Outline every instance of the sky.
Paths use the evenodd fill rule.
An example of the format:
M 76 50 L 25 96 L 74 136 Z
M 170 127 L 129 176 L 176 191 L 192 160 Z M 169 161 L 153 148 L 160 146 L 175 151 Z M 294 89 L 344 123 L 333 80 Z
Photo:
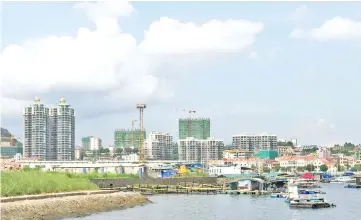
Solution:
M 230 145 L 233 135 L 246 133 L 250 134 L 271 133 L 283 139 L 297 138 L 300 144 L 331 144 L 348 142 L 361 143 L 361 2 L 355 2 L 198 2 L 139 2 L 111 1 L 98 3 L 82 2 L 1 2 L 1 51 L 0 55 L 1 89 L 1 126 L 22 139 L 23 107 L 33 103 L 34 97 L 39 97 L 46 105 L 55 106 L 63 96 L 76 112 L 76 142 L 79 146 L 83 136 L 96 136 L 102 138 L 105 148 L 113 143 L 114 130 L 120 128 L 131 128 L 131 121 L 139 118 L 136 103 L 148 104 L 144 114 L 144 124 L 146 131 L 169 132 L 177 138 L 177 118 L 188 116 L 182 109 L 196 111 L 195 117 L 209 117 L 211 121 L 211 135 Z

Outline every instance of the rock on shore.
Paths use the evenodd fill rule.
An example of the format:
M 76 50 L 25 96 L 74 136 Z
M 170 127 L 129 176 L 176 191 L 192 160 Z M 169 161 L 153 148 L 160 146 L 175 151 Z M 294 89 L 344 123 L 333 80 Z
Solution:
M 80 216 L 98 212 L 102 212 L 117 209 L 128 208 L 147 203 L 150 201 L 147 198 L 139 193 L 131 192 L 115 192 L 117 193 L 103 194 L 97 194 L 76 196 L 72 196 L 57 198 L 51 198 L 35 200 L 28 200 L 3 203 L 1 209 L 2 219 L 8 220 L 43 219 L 48 219 L 57 218 L 65 216 Z

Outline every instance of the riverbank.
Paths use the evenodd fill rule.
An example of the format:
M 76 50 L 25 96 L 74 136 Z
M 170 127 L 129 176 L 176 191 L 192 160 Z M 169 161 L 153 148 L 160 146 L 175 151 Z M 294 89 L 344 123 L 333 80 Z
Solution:
M 123 174 L 106 174 L 108 173 L 101 174 L 97 173 L 83 174 L 63 173 L 59 172 L 42 172 L 38 170 L 24 170 L 20 171 L 1 171 L 1 197 L 29 195 L 49 193 L 68 192 L 83 190 L 96 190 L 100 188 L 97 185 L 90 181 L 90 179 L 95 178 L 108 178 L 112 179 L 131 178 L 135 178 L 135 175 Z
M 2 203 L 1 211 L 2 219 L 7 220 L 17 219 L 17 220 L 40 219 L 58 219 L 64 217 L 89 215 L 89 214 L 119 209 L 123 209 L 145 204 L 150 202 L 147 198 L 139 193 L 133 192 L 125 192 L 93 191 L 90 193 L 86 193 L 82 195 L 78 195 L 59 197 L 60 194 L 47 195 L 49 198 L 45 198 L 17 201 L 9 201 Z

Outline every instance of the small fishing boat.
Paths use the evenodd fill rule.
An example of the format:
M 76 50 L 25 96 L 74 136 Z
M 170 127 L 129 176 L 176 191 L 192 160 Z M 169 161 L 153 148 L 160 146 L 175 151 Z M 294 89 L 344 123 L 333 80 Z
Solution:
M 345 185 L 344 188 L 353 188 L 360 189 L 361 187 L 361 185 L 349 184 L 347 185 Z
M 311 199 L 294 199 L 289 202 L 291 208 L 323 208 L 336 207 L 336 205 L 335 204 L 326 202 L 323 198 L 317 198 L 319 199 L 313 198 Z
M 287 195 L 284 193 L 272 193 L 271 196 L 271 198 L 286 198 Z
M 317 194 L 325 194 L 325 192 L 312 190 L 303 189 L 299 189 L 298 192 L 298 194 L 305 195 L 307 195 L 312 194 L 310 195 Z
M 331 180 L 331 183 L 356 183 L 356 179 L 350 176 L 340 176 L 338 177 L 337 177 Z

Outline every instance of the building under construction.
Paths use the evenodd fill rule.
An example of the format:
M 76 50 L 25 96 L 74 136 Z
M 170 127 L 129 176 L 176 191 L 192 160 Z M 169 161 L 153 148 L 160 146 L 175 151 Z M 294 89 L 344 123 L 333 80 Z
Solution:
M 180 140 L 185 139 L 188 137 L 192 137 L 196 139 L 203 140 L 205 140 L 210 137 L 210 119 L 208 118 L 182 118 L 184 119 L 179 119 L 179 138 Z
M 142 139 L 146 138 L 146 133 L 147 132 L 143 131 L 143 135 L 141 135 L 140 129 L 130 130 L 132 129 L 119 129 L 114 132 L 114 147 L 119 148 L 131 148 L 133 147 L 138 149 L 139 148 L 139 144 L 144 142 L 144 140 L 140 141 L 142 140 L 139 139 L 144 138 Z

